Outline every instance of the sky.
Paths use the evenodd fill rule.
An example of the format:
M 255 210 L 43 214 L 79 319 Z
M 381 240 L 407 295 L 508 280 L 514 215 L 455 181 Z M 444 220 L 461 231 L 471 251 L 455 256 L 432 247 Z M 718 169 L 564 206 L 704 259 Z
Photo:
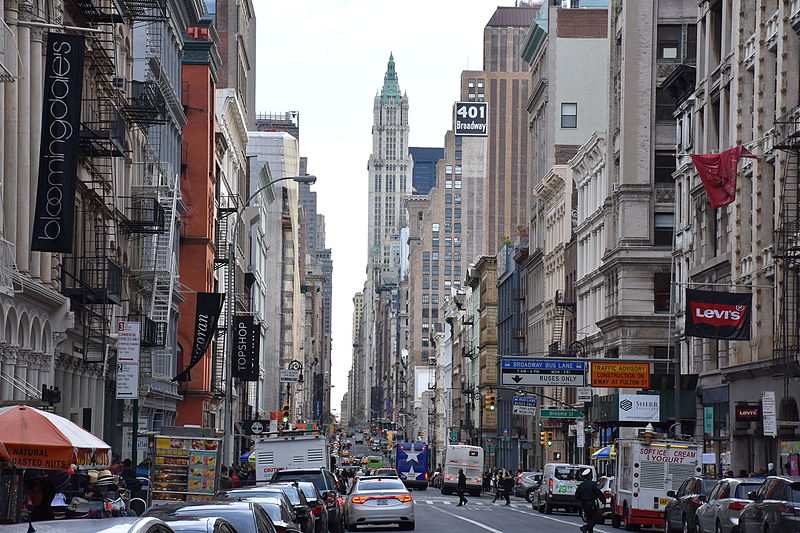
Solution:
M 255 0 L 257 28 L 256 77 L 256 106 L 258 112 L 300 111 L 300 154 L 308 158 L 308 172 L 317 176 L 318 209 L 326 218 L 326 243 L 333 251 L 332 411 L 337 412 L 347 387 L 347 375 L 351 365 L 353 295 L 362 288 L 366 278 L 367 244 L 367 164 L 371 151 L 371 132 L 374 97 L 382 85 L 390 52 L 394 54 L 400 87 L 409 97 L 410 146 L 443 146 L 444 133 L 451 127 L 452 103 L 458 99 L 461 70 L 482 68 L 482 31 L 498 5 L 513 6 L 515 0 L 401 0 L 397 1 L 365 0 Z

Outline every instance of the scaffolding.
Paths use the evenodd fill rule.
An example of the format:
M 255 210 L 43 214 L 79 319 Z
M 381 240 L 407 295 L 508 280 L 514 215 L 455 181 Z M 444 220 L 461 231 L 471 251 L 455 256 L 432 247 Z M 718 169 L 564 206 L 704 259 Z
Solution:
M 791 367 L 797 367 L 800 350 L 800 117 L 796 113 L 791 120 L 776 121 L 775 126 L 776 138 L 774 147 L 786 153 L 783 163 L 783 173 L 778 224 L 774 232 L 774 257 L 782 263 L 780 284 L 779 313 L 776 322 L 776 339 L 773 354 L 775 366 L 783 369 L 786 391 L 788 395 L 788 381 L 791 374 Z

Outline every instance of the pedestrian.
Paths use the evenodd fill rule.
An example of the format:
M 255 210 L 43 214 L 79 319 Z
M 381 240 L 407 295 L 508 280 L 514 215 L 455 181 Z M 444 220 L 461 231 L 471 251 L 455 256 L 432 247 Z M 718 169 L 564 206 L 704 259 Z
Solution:
M 230 472 L 226 466 L 222 466 L 221 470 L 220 481 L 220 489 L 229 489 L 233 488 L 232 485 L 232 481 L 228 474 Z
M 740 469 L 738 477 L 741 478 L 748 478 L 749 476 L 747 470 L 743 469 Z
M 505 501 L 505 505 L 510 506 L 510 496 L 514 486 L 514 479 L 507 473 L 503 479 L 501 483 L 503 490 L 503 494 Z
M 458 473 L 457 492 L 459 496 L 459 502 L 457 506 L 467 505 L 468 501 L 463 494 L 466 492 L 466 476 L 464 473 L 463 469 L 460 468 Z
M 491 488 L 491 475 L 487 468 L 483 473 L 482 480 L 483 488 L 484 492 L 489 492 Z
M 576 490 L 575 497 L 580 503 L 583 516 L 586 524 L 580 528 L 583 533 L 593 533 L 593 527 L 601 521 L 601 515 L 597 500 L 605 505 L 605 497 L 597 484 L 593 479 L 592 469 L 586 468 L 581 473 L 583 480 Z
M 778 475 L 774 465 L 775 464 L 770 462 L 769 464 L 768 462 L 768 469 L 767 474 L 770 476 L 776 476 Z

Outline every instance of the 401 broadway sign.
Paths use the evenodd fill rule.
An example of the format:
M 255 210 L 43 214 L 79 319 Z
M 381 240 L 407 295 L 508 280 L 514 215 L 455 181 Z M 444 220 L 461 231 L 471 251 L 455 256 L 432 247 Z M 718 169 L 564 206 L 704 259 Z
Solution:
M 750 340 L 750 322 L 752 298 L 752 293 L 734 293 L 706 291 L 687 289 L 686 294 L 687 307 L 686 311 L 685 334 L 689 336 L 729 340 Z
M 33 251 L 70 253 L 72 249 L 75 201 L 75 188 L 79 141 L 84 53 L 84 36 L 49 33 L 47 39 L 47 51 L 45 61 L 44 96 L 38 181 L 31 247 Z

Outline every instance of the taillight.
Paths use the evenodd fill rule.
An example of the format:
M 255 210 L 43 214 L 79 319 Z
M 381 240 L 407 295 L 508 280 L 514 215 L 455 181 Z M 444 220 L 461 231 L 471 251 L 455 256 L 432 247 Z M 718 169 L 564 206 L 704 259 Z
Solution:
M 796 515 L 800 516 L 800 508 L 799 508 L 787 503 L 781 503 L 778 509 L 781 514 L 788 515 Z
M 412 501 L 412 496 L 409 494 L 405 495 L 401 495 L 397 496 L 394 497 L 401 502 L 405 502 L 404 503 Z
M 733 501 L 729 503 L 728 508 L 731 510 L 739 511 L 743 509 L 747 504 L 747 502 L 743 501 Z
M 362 504 L 366 502 L 369 498 L 370 497 L 360 496 L 354 496 L 351 498 L 351 502 L 357 504 Z
M 329 492 L 326 496 L 326 500 L 328 504 L 332 504 L 336 499 L 336 497 L 333 492 Z
M 317 516 L 321 516 L 323 512 L 324 508 L 323 504 L 318 506 L 314 507 L 311 511 L 313 515 Z
M 550 494 L 554 493 L 553 492 L 554 481 L 553 479 L 549 479 L 549 485 L 548 489 Z
M 692 503 L 696 504 L 697 505 L 702 505 L 703 501 L 697 496 L 693 496 L 691 499 Z
M 424 475 L 424 479 L 427 480 L 428 480 L 429 476 L 430 475 L 426 472 Z
M 606 499 L 610 499 L 612 495 L 612 493 L 607 491 L 605 493 L 604 491 L 604 496 Z

